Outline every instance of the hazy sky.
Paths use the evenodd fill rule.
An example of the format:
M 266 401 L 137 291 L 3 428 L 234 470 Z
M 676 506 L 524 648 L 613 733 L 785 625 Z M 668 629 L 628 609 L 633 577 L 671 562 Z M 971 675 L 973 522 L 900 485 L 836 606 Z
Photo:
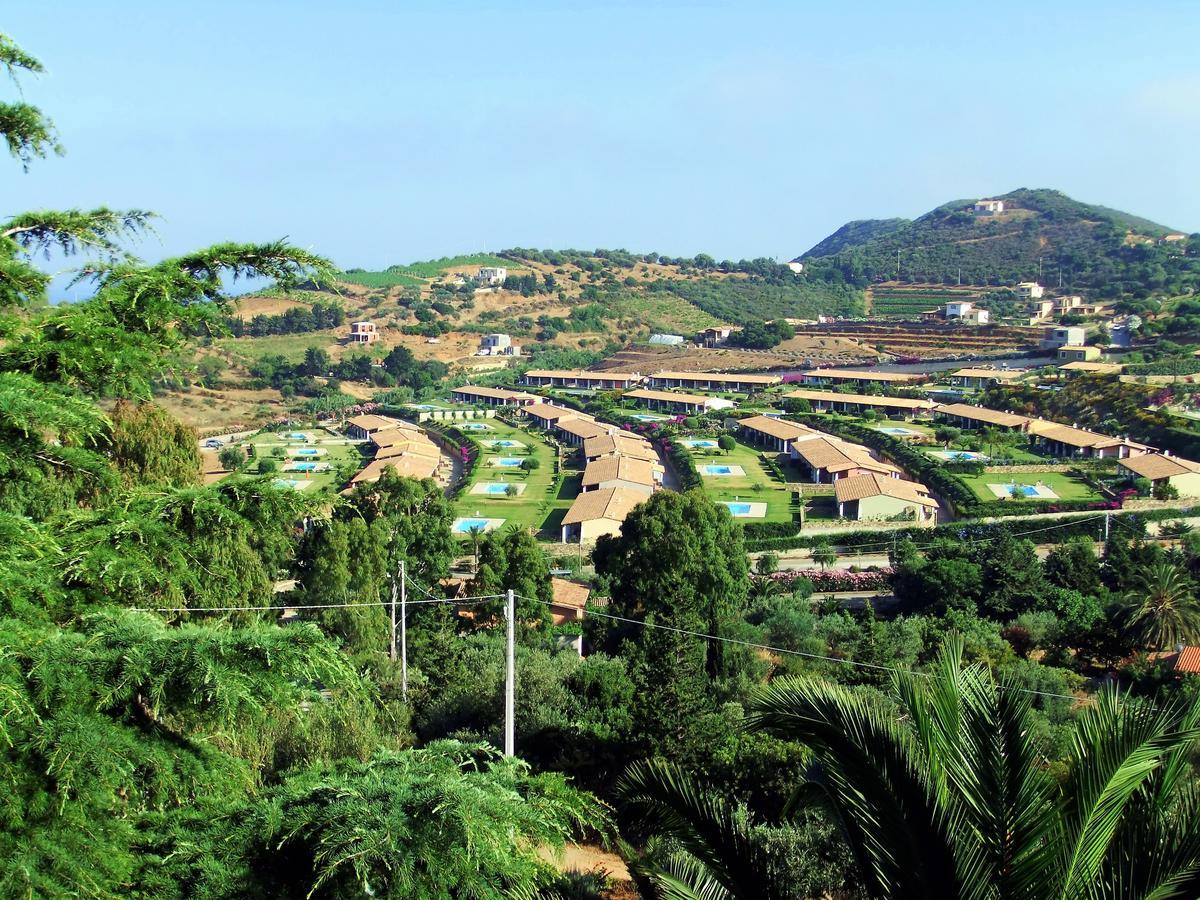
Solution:
M 14 164 L 0 169 L 1 211 L 100 204 L 162 212 L 161 240 L 142 248 L 148 258 L 220 240 L 284 237 L 333 257 L 340 265 L 369 267 L 505 246 L 615 247 L 682 255 L 708 252 L 718 257 L 795 256 L 848 219 L 916 215 L 945 201 L 1005 192 L 1018 187 L 1053 187 L 1188 231 L 1200 231 L 1200 4 L 1189 2 L 806 3 L 330 2 L 84 2 L 47 0 L 6 9 L 0 27 L 47 64 L 47 76 L 21 82 L 26 98 L 53 115 L 69 154 L 22 173 Z

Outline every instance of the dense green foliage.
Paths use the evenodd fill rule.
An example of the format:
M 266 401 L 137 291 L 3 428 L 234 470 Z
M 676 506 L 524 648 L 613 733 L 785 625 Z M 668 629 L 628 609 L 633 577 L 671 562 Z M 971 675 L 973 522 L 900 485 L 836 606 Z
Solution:
M 1067 290 L 1085 291 L 1095 297 L 1144 297 L 1151 293 L 1178 294 L 1200 285 L 1200 241 L 1195 238 L 1169 243 L 1159 240 L 1169 229 L 1124 213 L 1075 201 L 1056 191 L 1021 189 L 999 197 L 1007 204 L 1004 216 L 974 217 L 969 200 L 950 202 L 913 221 L 895 219 L 849 223 L 805 253 L 802 257 L 814 278 L 829 270 L 836 271 L 847 283 L 862 286 L 885 280 L 946 284 L 1009 285 L 1039 279 Z M 1143 239 L 1128 241 L 1130 231 Z

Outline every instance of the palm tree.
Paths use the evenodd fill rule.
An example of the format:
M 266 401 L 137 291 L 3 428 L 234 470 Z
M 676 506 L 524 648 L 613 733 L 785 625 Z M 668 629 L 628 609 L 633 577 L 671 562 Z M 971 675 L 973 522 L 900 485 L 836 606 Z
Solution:
M 824 570 L 835 564 L 838 558 L 836 551 L 827 543 L 821 543 L 814 546 L 811 551 L 811 558 Z
M 484 527 L 479 525 L 472 525 L 467 528 L 467 533 L 472 545 L 474 561 L 474 574 L 478 576 L 479 564 L 479 547 L 485 531 Z
M 1143 646 L 1160 649 L 1194 641 L 1200 636 L 1200 607 L 1194 595 L 1191 580 L 1183 570 L 1170 562 L 1159 561 L 1144 572 L 1137 587 L 1127 595 L 1127 625 L 1136 635 Z
M 760 604 L 780 594 L 782 590 L 779 582 L 769 576 L 761 575 L 750 579 L 747 595 L 747 599 L 753 603 Z
M 805 744 L 813 753 L 808 782 L 797 797 L 822 804 L 839 824 L 853 854 L 866 894 L 874 898 L 1021 898 L 1196 897 L 1200 892 L 1200 793 L 1189 777 L 1189 759 L 1200 739 L 1200 700 L 1176 701 L 1159 708 L 1106 691 L 1078 717 L 1066 781 L 1058 782 L 1049 774 L 1031 737 L 1029 695 L 996 683 L 985 666 L 961 666 L 961 639 L 950 639 L 929 677 L 899 676 L 895 683 L 901 716 L 889 701 L 819 680 L 784 679 L 763 689 L 751 706 L 750 727 Z M 667 763 L 631 767 L 617 788 L 626 805 L 659 833 L 674 838 L 681 850 L 664 860 L 634 860 L 634 866 L 664 896 L 686 899 L 782 896 L 765 880 L 773 869 L 748 847 L 746 815 L 734 816 Z

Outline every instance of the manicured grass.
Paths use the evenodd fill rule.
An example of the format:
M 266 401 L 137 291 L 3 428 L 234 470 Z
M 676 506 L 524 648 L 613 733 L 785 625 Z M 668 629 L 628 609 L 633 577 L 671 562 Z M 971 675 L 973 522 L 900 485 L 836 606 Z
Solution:
M 714 502 L 736 501 L 767 504 L 766 518 L 742 518 L 738 520 L 744 523 L 776 521 L 793 521 L 799 507 L 793 504 L 793 493 L 788 486 L 777 481 L 765 467 L 760 451 L 739 442 L 731 452 L 698 448 L 688 450 L 701 473 L 704 490 Z M 745 476 L 705 476 L 702 469 L 704 465 L 742 466 Z
M 370 452 L 364 454 L 360 448 L 371 445 L 347 443 L 342 436 L 317 427 L 297 427 L 289 430 L 302 431 L 313 436 L 315 440 L 308 443 L 287 439 L 286 433 L 264 432 L 254 436 L 239 446 L 253 445 L 254 456 L 247 465 L 247 477 L 256 477 L 258 473 L 258 459 L 274 459 L 280 467 L 273 477 L 283 479 L 310 480 L 315 483 L 303 490 L 305 494 L 340 490 L 344 485 L 337 479 L 337 470 L 348 463 L 355 473 L 371 459 Z M 331 468 L 320 472 L 304 472 L 284 471 L 284 467 L 293 459 L 286 455 L 274 455 L 273 451 L 286 453 L 288 448 L 301 446 L 320 448 L 326 451 L 324 455 L 307 460 L 297 458 L 296 461 L 308 461 L 328 464 Z
M 999 498 L 988 488 L 988 484 L 1009 484 L 1014 482 L 1019 485 L 1034 485 L 1039 482 L 1057 494 L 1059 499 L 1068 500 L 1100 500 L 1100 496 L 1082 481 L 1064 474 L 1056 473 L 1039 472 L 1009 475 L 1004 473 L 986 473 L 976 476 L 959 476 L 971 489 L 980 500 L 991 502 Z
M 480 447 L 480 460 L 470 482 L 464 489 L 456 503 L 456 515 L 466 517 L 499 518 L 506 519 L 504 528 L 511 524 L 538 531 L 540 539 L 557 542 L 559 537 L 558 524 L 578 493 L 582 476 L 577 453 L 563 454 L 563 480 L 559 485 L 555 467 L 556 450 L 545 441 L 540 430 L 514 427 L 498 419 L 487 419 L 492 428 L 488 431 L 468 434 Z M 507 482 L 526 486 L 519 496 L 471 494 L 475 484 Z M 487 464 L 490 457 L 534 457 L 541 465 L 531 473 L 518 468 L 494 467 Z M 512 440 L 521 442 L 524 447 L 491 449 L 480 442 L 491 440 Z

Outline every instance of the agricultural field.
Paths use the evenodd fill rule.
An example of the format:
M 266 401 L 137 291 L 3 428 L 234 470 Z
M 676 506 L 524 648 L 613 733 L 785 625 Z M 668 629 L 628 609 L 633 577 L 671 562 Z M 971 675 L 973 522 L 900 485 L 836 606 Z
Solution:
M 631 320 L 648 326 L 689 337 L 700 330 L 722 324 L 717 318 L 674 294 L 663 292 L 623 296 L 613 302 L 610 307 L 619 320 Z
M 714 447 L 693 446 L 687 447 L 702 478 L 704 490 L 714 502 L 729 504 L 748 504 L 751 508 L 734 517 L 743 523 L 762 522 L 792 522 L 799 510 L 788 483 L 779 481 L 766 466 L 761 452 L 739 441 L 733 450 L 726 452 Z M 681 438 L 681 440 L 716 440 L 704 437 Z M 731 470 L 726 474 L 719 472 L 723 469 Z
M 376 274 L 403 275 L 425 280 L 437 278 L 451 270 L 472 267 L 503 267 L 510 271 L 527 269 L 527 267 L 514 261 L 488 254 L 470 254 L 425 261 L 421 261 L 406 265 L 392 266 L 380 273 L 357 273 L 369 275 Z
M 1071 476 L 1059 473 L 1038 472 L 1017 474 L 995 473 L 986 473 L 978 475 L 962 475 L 958 476 L 975 494 L 982 501 L 990 502 L 999 499 L 999 494 L 992 486 L 998 486 L 1005 493 L 1009 493 L 1003 487 L 1015 485 L 1018 500 L 1023 496 L 1033 499 L 1098 500 L 1104 499 L 1084 482 Z
M 401 272 L 381 271 L 376 272 L 364 271 L 338 273 L 338 279 L 347 283 L 371 289 L 386 289 L 394 287 L 421 287 L 425 285 L 425 280 L 417 276 Z
M 575 453 L 563 456 L 562 479 L 557 474 L 558 451 L 544 440 L 540 431 L 512 426 L 498 419 L 487 419 L 490 428 L 469 435 L 480 447 L 479 463 L 456 503 L 456 517 L 463 519 L 482 519 L 503 520 L 502 528 L 511 525 L 536 531 L 541 540 L 557 542 L 561 520 L 580 490 L 582 472 Z M 510 466 L 493 465 L 492 461 L 500 459 L 521 460 L 535 458 L 539 465 L 534 471 L 526 471 L 518 465 Z M 483 493 L 489 490 L 506 491 L 498 485 L 513 485 L 516 492 Z M 514 442 L 514 446 L 500 446 L 485 444 L 492 441 Z

